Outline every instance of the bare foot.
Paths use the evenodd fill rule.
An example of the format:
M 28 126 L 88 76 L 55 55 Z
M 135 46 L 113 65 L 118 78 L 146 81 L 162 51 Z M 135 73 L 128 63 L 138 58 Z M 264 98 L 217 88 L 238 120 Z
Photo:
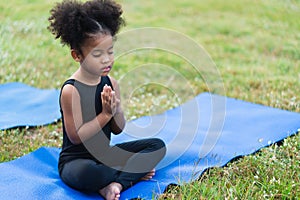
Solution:
M 99 193 L 107 200 L 119 200 L 121 191 L 122 189 L 122 185 L 118 183 L 114 182 L 111 183 L 105 187 L 100 190 Z
M 155 169 L 152 170 L 145 175 L 145 176 L 140 179 L 142 180 L 150 180 L 155 174 Z

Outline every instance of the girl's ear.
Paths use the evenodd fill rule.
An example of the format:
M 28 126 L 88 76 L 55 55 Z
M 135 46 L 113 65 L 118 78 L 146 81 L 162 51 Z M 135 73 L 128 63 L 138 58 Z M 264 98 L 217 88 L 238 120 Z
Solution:
M 80 62 L 82 58 L 81 54 L 76 50 L 72 49 L 71 50 L 71 55 L 76 62 Z

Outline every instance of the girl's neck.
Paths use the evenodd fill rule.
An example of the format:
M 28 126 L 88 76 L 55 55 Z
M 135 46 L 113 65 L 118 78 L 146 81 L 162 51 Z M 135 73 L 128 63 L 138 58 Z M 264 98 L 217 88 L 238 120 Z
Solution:
M 100 83 L 101 79 L 101 77 L 97 76 L 91 76 L 91 75 L 86 73 L 80 68 L 70 77 L 81 82 L 87 85 L 96 85 Z

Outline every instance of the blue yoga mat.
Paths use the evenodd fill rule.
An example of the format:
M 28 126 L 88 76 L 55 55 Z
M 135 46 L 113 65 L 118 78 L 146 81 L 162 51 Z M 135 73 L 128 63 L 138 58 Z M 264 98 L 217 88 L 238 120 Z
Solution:
M 121 194 L 121 199 L 129 199 L 138 197 L 146 199 L 150 199 L 163 192 L 167 185 L 173 183 L 178 184 L 195 180 L 207 168 L 218 166 L 223 166 L 236 157 L 247 155 L 253 153 L 262 148 L 297 133 L 300 123 L 300 114 L 283 110 L 268 107 L 208 93 L 202 93 L 193 99 L 178 107 L 159 115 L 142 117 L 128 123 L 123 134 L 113 137 L 112 143 L 116 143 L 144 137 L 160 137 L 167 143 L 167 155 L 158 166 L 156 175 L 152 180 L 140 182 Z M 60 149 L 43 147 L 16 160 L 0 164 L 0 199 L 66 199 L 99 199 L 99 195 L 82 193 L 74 190 L 65 185 L 59 178 L 57 170 L 57 162 Z
M 51 89 L 38 89 L 21 83 L 13 82 L 13 83 L 0 84 L 0 130 L 17 127 L 28 126 L 36 126 L 49 124 L 54 122 L 58 120 L 61 116 L 59 110 L 58 100 L 59 94 L 59 90 Z

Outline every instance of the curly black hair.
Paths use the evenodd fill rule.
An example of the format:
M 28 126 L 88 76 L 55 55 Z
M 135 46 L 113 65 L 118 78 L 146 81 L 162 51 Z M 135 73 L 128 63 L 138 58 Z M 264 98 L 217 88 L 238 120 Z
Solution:
M 116 35 L 122 25 L 125 25 L 125 20 L 121 16 L 123 12 L 121 6 L 115 2 L 111 0 L 91 0 L 84 3 L 76 0 L 64 0 L 63 2 L 57 3 L 54 7 L 50 12 L 51 15 L 48 19 L 51 24 L 47 27 L 50 32 L 55 36 L 56 40 L 60 38 L 62 45 L 68 45 L 70 48 L 75 49 L 80 51 L 81 46 L 87 38 L 89 38 L 98 33 L 108 34 L 108 33 L 114 36 Z

